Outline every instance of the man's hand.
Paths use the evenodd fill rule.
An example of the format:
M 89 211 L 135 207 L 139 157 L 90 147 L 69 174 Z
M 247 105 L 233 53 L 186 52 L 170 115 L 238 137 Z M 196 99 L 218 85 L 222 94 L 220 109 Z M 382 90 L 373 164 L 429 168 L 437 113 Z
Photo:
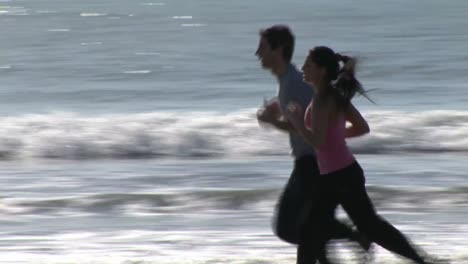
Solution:
M 257 120 L 260 122 L 266 123 L 273 124 L 273 122 L 277 121 L 281 115 L 281 111 L 280 110 L 278 101 L 276 99 L 272 99 L 274 100 L 265 101 L 263 107 L 260 108 L 257 112 Z

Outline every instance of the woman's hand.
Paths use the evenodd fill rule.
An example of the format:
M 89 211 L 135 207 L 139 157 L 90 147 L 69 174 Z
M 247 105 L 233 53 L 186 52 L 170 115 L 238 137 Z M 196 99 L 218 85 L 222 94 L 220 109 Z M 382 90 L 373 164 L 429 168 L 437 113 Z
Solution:
M 326 131 L 328 127 L 328 121 L 329 111 L 330 105 L 326 102 L 316 100 L 313 105 L 310 109 L 310 119 L 310 128 L 305 126 L 305 111 L 301 105 L 295 102 L 292 102 L 287 105 L 288 117 L 293 125 L 296 131 L 302 136 L 305 141 L 311 145 L 316 148 L 320 147 L 325 142 L 326 138 Z
M 289 102 L 287 106 L 287 110 L 288 118 L 291 119 L 292 122 L 303 122 L 304 114 L 304 110 L 300 104 L 296 102 L 292 101 L 290 102 Z

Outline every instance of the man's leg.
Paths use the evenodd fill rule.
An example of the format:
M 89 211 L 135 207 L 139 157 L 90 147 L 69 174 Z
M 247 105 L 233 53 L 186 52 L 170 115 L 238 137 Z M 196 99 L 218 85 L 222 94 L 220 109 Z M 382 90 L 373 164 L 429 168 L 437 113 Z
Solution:
M 304 184 L 301 177 L 299 177 L 299 169 L 297 165 L 297 161 L 295 161 L 294 168 L 286 185 L 277 203 L 273 225 L 275 234 L 281 239 L 292 244 L 298 244 L 300 232 L 300 219 L 305 200 L 305 195 L 302 189 Z

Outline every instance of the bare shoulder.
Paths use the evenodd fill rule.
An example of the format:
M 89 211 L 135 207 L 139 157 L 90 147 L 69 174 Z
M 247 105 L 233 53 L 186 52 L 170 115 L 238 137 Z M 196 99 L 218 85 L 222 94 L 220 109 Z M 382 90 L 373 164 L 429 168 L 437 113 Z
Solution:
M 331 105 L 332 104 L 332 100 L 331 100 L 330 96 L 324 95 L 318 95 L 314 97 L 313 101 L 313 105 L 320 108 L 327 107 Z
M 334 96 L 326 95 L 322 95 L 324 96 L 317 96 L 317 98 L 314 98 L 314 108 L 321 111 L 322 112 L 326 112 L 330 114 L 336 112 L 337 106 L 336 100 L 332 97 Z

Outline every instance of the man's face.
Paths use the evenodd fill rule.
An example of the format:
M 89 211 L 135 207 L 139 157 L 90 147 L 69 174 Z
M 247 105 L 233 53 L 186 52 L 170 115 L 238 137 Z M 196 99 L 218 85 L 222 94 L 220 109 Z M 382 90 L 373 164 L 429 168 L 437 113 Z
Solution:
M 271 49 L 271 48 L 267 40 L 263 37 L 261 37 L 257 50 L 255 54 L 261 62 L 263 68 L 267 69 L 271 69 L 276 63 L 278 59 L 278 55 L 280 55 L 281 49 L 279 48 L 275 50 Z

